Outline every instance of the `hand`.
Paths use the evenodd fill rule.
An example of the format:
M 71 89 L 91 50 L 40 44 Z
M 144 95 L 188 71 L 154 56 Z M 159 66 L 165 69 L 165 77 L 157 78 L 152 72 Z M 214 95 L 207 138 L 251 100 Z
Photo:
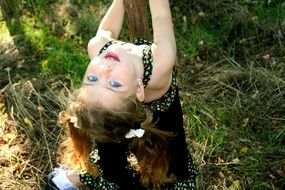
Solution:
M 81 185 L 80 178 L 79 179 L 79 174 L 76 173 L 72 171 L 67 171 L 66 174 L 67 177 L 70 182 L 75 185 Z
M 79 190 L 79 188 L 75 185 L 79 185 L 80 184 L 79 179 L 79 175 L 74 173 L 74 172 L 68 170 L 64 170 L 60 172 L 53 176 L 52 180 L 55 185 L 56 185 L 59 190 Z

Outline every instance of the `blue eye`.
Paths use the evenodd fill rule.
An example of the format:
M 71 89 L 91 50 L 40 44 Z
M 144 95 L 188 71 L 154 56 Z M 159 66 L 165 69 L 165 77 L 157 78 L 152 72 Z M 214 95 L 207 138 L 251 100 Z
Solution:
M 116 88 L 123 86 L 119 83 L 115 81 L 110 81 L 110 83 L 111 87 Z
M 98 79 L 99 78 L 93 75 L 90 76 L 87 76 L 87 79 L 91 82 L 96 82 Z

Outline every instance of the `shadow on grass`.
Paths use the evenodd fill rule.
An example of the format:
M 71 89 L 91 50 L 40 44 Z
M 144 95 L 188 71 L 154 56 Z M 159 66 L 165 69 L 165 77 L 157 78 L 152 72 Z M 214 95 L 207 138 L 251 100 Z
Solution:
M 21 20 L 20 19 L 20 11 L 15 1 L 11 1 L 3 0 L 0 5 L 1 5 L 1 9 L 3 17 L 4 20 L 9 31 L 10 36 L 12 36 L 13 40 L 13 44 L 17 50 L 17 55 L 18 59 L 22 59 L 20 58 L 25 57 L 28 55 L 33 56 L 31 53 L 35 51 L 34 47 L 32 45 L 30 40 L 25 34 L 25 32 L 23 24 Z M 13 69 L 27 67 L 32 68 L 32 65 L 28 65 L 27 61 L 23 59 L 22 61 L 15 61 L 15 58 L 10 61 L 12 63 L 8 65 Z

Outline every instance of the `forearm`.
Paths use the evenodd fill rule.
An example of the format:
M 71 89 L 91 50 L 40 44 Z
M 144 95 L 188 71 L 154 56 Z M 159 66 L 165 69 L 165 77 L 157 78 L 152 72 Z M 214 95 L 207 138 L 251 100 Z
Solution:
M 173 27 L 172 18 L 169 2 L 168 0 L 149 0 L 150 9 L 152 18 L 153 35 L 153 39 L 154 43 L 158 44 L 163 43 L 170 43 L 170 44 L 175 52 L 176 52 L 176 45 L 174 31 Z
M 117 39 L 120 33 L 122 27 L 124 16 L 125 11 L 124 7 L 123 0 L 113 0 L 112 4 L 103 18 L 98 28 L 97 36 L 98 35 L 107 34 L 112 38 Z
M 168 0 L 149 0 L 150 9 L 152 17 L 153 37 L 154 44 L 152 46 L 153 59 L 154 61 L 153 68 L 153 72 L 151 80 L 149 84 L 149 89 L 145 89 L 152 91 L 157 90 L 159 95 L 164 94 L 167 90 L 171 82 L 173 67 L 176 61 L 176 45 L 174 32 L 171 13 Z
M 79 190 L 79 187 L 83 185 L 80 181 L 79 174 L 76 173 L 67 169 L 66 167 L 62 166 L 58 167 L 60 168 L 55 168 L 53 172 L 49 175 L 49 179 L 47 184 L 45 188 L 45 190 L 55 189 L 60 190 Z
M 78 173 L 74 173 L 73 171 L 67 171 L 66 175 L 68 179 L 72 184 L 77 186 L 81 186 L 84 185 L 80 182 L 80 178 Z

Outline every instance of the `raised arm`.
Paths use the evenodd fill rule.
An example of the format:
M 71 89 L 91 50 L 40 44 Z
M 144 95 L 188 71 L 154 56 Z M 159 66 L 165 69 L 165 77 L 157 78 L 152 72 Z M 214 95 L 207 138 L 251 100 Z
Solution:
M 99 26 L 95 37 L 90 40 L 88 46 L 88 52 L 90 59 L 91 59 L 97 55 L 103 45 L 108 41 L 112 39 L 117 39 L 120 33 L 122 26 L 125 12 L 123 0 L 113 0 L 113 2 L 104 16 Z
M 113 0 L 113 2 L 105 15 L 102 20 L 97 31 L 97 35 L 101 36 L 106 37 L 117 39 L 120 33 L 122 26 L 124 17 L 124 13 L 125 13 L 123 0 Z
M 165 48 L 166 45 L 168 47 L 166 48 L 171 48 L 171 50 L 175 55 L 176 53 L 176 44 L 174 32 L 173 28 L 172 17 L 170 8 L 168 0 L 149 0 L 150 7 L 152 19 L 153 33 L 153 39 L 154 43 L 159 47 L 157 48 Z
M 165 93 L 168 89 L 170 85 L 173 67 L 175 65 L 176 57 L 176 44 L 173 26 L 171 12 L 168 0 L 149 0 L 150 9 L 152 18 L 153 38 L 154 43 L 152 47 L 154 62 L 153 71 L 151 79 L 149 83 L 149 87 L 145 88 L 146 96 L 146 101 L 150 101 L 157 98 Z

